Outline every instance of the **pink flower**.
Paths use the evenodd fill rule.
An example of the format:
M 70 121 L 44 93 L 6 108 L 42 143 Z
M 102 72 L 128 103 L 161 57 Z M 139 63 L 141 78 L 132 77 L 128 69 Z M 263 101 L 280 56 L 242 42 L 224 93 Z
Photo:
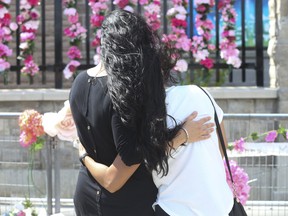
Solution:
M 286 138 L 288 141 L 288 131 L 286 131 Z
M 39 1 L 40 0 L 27 0 L 28 2 L 31 6 L 35 6 L 38 5 Z
M 271 131 L 270 131 L 265 138 L 265 141 L 268 142 L 274 142 L 278 135 L 277 131 L 275 130 Z
M 26 148 L 27 147 L 28 147 L 37 141 L 37 137 L 30 131 L 22 131 L 19 138 L 19 142 L 21 146 Z
M 81 52 L 77 46 L 71 46 L 67 53 L 68 57 L 72 60 L 73 59 L 80 59 L 82 58 L 81 53 Z
M 20 41 L 23 42 L 34 40 L 36 37 L 35 33 L 31 32 L 24 32 L 20 33 Z
M 249 177 L 248 175 L 243 169 L 239 167 L 235 161 L 231 160 L 229 160 L 230 167 L 232 175 L 234 182 L 236 195 L 237 197 L 243 205 L 245 205 L 247 200 L 249 197 L 250 187 L 248 184 Z M 226 162 L 224 159 L 224 163 L 226 174 L 226 180 L 230 187 L 233 193 L 233 187 L 230 176 L 227 166 Z
M 20 139 L 19 137 L 20 144 L 24 147 L 28 147 L 32 144 L 36 142 L 38 137 L 44 135 L 44 130 L 42 126 L 42 115 L 36 111 L 34 110 L 25 110 L 19 117 L 20 135 Z
M 213 59 L 209 58 L 207 58 L 205 59 L 200 61 L 200 64 L 207 68 L 207 69 L 211 69 L 213 67 L 214 63 L 213 64 Z
M 11 22 L 9 26 L 12 31 L 16 31 L 18 27 L 18 25 L 14 22 L 12 22 L 12 24 Z
M 101 26 L 103 21 L 105 17 L 101 15 L 92 15 L 90 19 L 90 23 L 94 26 L 96 27 L 100 27 Z
M 32 76 L 36 75 L 39 71 L 39 69 L 38 65 L 34 62 L 33 57 L 32 55 L 28 55 L 24 61 L 24 66 L 21 70 L 21 73 L 27 74 L 31 76 Z
M 119 6 L 119 8 L 123 9 L 128 3 L 129 5 L 129 0 L 114 0 L 113 3 L 114 4 Z
M 7 45 L 0 43 L 0 58 L 6 56 L 11 56 L 12 54 L 12 49 L 10 49 Z
M 77 12 L 76 14 L 72 16 L 73 15 L 69 16 L 68 17 L 68 21 L 73 24 L 78 22 L 79 20 L 79 15 Z
M 69 62 L 66 66 L 63 72 L 64 73 L 64 77 L 67 79 L 69 79 L 74 73 L 74 71 L 75 73 L 77 68 L 80 64 L 80 62 L 73 60 Z
M 186 72 L 188 69 L 188 65 L 187 61 L 183 59 L 179 59 L 176 63 L 175 68 L 173 68 L 177 71 L 182 72 Z
M 72 115 L 70 107 L 69 101 L 65 101 L 64 103 L 64 107 L 57 113 L 45 113 L 43 116 L 43 124 L 44 130 L 48 135 L 53 137 L 57 135 L 60 140 L 71 141 L 75 140 L 78 137 L 76 128 Z
M 243 152 L 245 150 L 244 143 L 245 145 L 245 140 L 241 137 L 240 139 L 235 141 L 234 144 L 234 149 L 239 152 Z
M 5 70 L 10 68 L 10 63 L 1 58 L 0 59 L 0 72 L 6 71 Z
M 172 18 L 171 21 L 172 25 L 176 27 L 181 27 L 186 28 L 187 26 L 187 22 L 185 20 L 181 20 L 174 18 Z

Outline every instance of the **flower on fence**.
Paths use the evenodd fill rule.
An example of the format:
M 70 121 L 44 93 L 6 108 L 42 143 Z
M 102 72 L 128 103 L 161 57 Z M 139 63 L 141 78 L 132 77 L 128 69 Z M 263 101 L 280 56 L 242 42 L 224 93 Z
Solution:
M 209 58 L 209 56 L 210 52 L 214 51 L 214 46 L 211 42 L 212 35 L 211 32 L 214 27 L 212 21 L 208 19 L 208 14 L 213 6 L 215 5 L 215 1 L 213 0 L 201 0 L 203 1 L 197 0 L 199 1 L 195 1 L 197 15 L 196 16 L 195 24 L 197 32 L 198 32 L 198 36 L 193 36 L 191 50 L 196 62 L 198 62 L 205 67 L 205 68 L 210 69 L 213 67 L 214 63 L 213 59 Z
M 78 137 L 76 127 L 71 113 L 69 101 L 65 101 L 64 103 L 64 107 L 57 113 L 48 112 L 43 115 L 43 124 L 44 130 L 49 136 L 53 137 L 57 136 L 60 140 L 69 141 L 73 141 Z
M 95 49 L 95 54 L 93 58 L 94 59 L 94 63 L 96 66 L 99 62 L 100 58 L 100 42 L 101 32 L 101 28 L 100 28 L 105 17 L 105 15 L 108 9 L 107 2 L 106 0 L 89 0 L 89 5 L 91 9 L 92 13 L 92 14 L 90 18 L 90 24 L 91 24 L 94 36 L 94 38 L 92 41 L 92 45 Z
M 231 160 L 229 160 L 230 168 L 232 176 L 234 183 L 234 187 L 233 185 L 230 176 L 227 166 L 226 162 L 224 159 L 224 163 L 226 174 L 226 180 L 230 187 L 233 192 L 235 188 L 235 194 L 236 196 L 243 205 L 245 205 L 247 200 L 249 197 L 250 187 L 248 184 L 249 177 L 247 173 L 245 172 L 243 168 L 239 167 L 235 161 Z
M 77 11 L 77 1 L 71 0 L 63 0 L 64 10 L 63 14 L 67 16 L 67 19 L 70 25 L 70 26 L 64 29 L 64 35 L 70 38 L 70 43 L 71 47 L 69 49 L 67 53 L 67 55 L 70 60 L 70 61 L 66 66 L 63 72 L 66 79 L 68 79 L 73 76 L 76 77 L 77 73 L 77 67 L 81 65 L 79 61 L 82 57 L 79 47 L 82 41 L 86 38 L 86 34 L 87 30 L 83 27 L 79 21 L 79 15 Z
M 168 10 L 167 12 L 167 16 L 170 21 L 172 33 L 171 33 L 167 35 L 164 34 L 162 40 L 163 42 L 168 44 L 169 42 L 169 47 L 171 46 L 172 49 L 175 49 L 179 52 L 174 57 L 178 59 L 174 68 L 175 72 L 186 72 L 188 68 L 188 64 L 183 55 L 189 51 L 191 47 L 191 41 L 188 37 L 186 33 L 187 21 L 186 22 L 187 11 L 186 9 L 188 1 L 186 0 L 173 0 L 173 7 Z
M 161 12 L 160 5 L 160 0 L 141 0 L 139 1 L 140 5 L 144 6 L 144 15 L 148 24 L 154 31 L 158 30 L 161 26 L 160 17 Z
M 8 57 L 12 55 L 12 49 L 9 48 L 9 43 L 12 39 L 12 34 L 16 31 L 18 27 L 17 24 L 11 21 L 12 16 L 11 15 L 9 11 L 10 3 L 11 5 L 11 0 L 0 0 L 0 73 L 3 73 L 4 79 L 4 84 L 8 84 L 7 75 L 8 71 L 10 68 L 10 64 L 8 61 Z
M 20 56 L 18 56 L 18 59 L 22 60 L 24 64 L 24 65 L 21 70 L 21 73 L 28 75 L 31 77 L 35 76 L 39 72 L 39 68 L 37 64 L 35 62 L 33 56 L 35 45 L 36 33 L 39 27 L 39 19 L 40 15 L 38 11 L 35 7 L 39 5 L 39 0 L 21 0 L 20 3 L 20 9 L 21 13 L 17 16 L 17 20 L 18 24 L 20 27 L 20 42 L 21 42 L 19 46 L 20 50 Z
M 44 140 L 42 136 L 45 134 L 44 129 L 42 125 L 42 115 L 36 111 L 32 109 L 30 110 L 26 110 L 19 116 L 20 136 L 19 141 L 21 146 L 26 147 L 28 147 L 34 150 L 40 150 L 43 146 Z
M 278 137 L 279 140 L 282 136 L 282 139 L 287 140 L 288 140 L 288 129 L 283 127 L 282 128 L 281 124 L 277 130 L 273 130 L 261 133 L 253 132 L 248 136 L 243 138 L 242 136 L 239 140 L 236 140 L 232 143 L 228 143 L 228 149 L 231 150 L 235 150 L 241 153 L 245 151 L 245 143 L 249 140 L 255 141 L 264 139 L 267 143 L 275 142 Z
M 137 4 L 137 0 L 114 0 L 113 3 L 113 4 L 118 6 L 120 8 L 124 10 L 128 11 L 132 13 L 134 12 L 134 9 Z
M 222 35 L 221 33 L 222 40 L 220 44 L 220 55 L 226 62 L 226 63 L 231 65 L 236 68 L 239 68 L 241 65 L 241 61 L 238 55 L 239 55 L 239 50 L 237 49 L 236 40 L 235 28 L 236 18 L 237 15 L 234 7 L 235 0 L 223 0 L 221 1 L 220 1 L 218 9 L 221 11 L 223 23 L 224 23 L 223 30 Z

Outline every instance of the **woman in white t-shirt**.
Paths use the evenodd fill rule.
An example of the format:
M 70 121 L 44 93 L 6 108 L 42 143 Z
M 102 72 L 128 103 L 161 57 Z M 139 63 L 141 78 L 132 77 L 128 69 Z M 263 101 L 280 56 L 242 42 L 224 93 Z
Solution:
M 154 205 L 156 216 L 227 216 L 231 210 L 233 205 L 233 195 L 226 181 L 226 175 L 221 153 L 218 142 L 217 133 L 215 129 L 211 134 L 211 138 L 204 140 L 181 146 L 174 150 L 168 161 L 169 171 L 167 175 L 163 176 L 153 172 L 153 179 L 158 189 L 157 200 Z M 190 113 L 192 109 L 198 112 L 198 118 L 206 116 L 214 116 L 214 109 L 209 98 L 198 86 L 190 85 L 186 86 L 174 86 L 167 89 L 166 103 L 167 105 L 167 113 L 175 118 L 178 123 L 182 122 Z M 220 123 L 223 118 L 223 111 L 215 102 L 212 98 Z M 168 127 L 174 127 L 174 122 L 168 120 Z M 220 124 L 223 130 L 223 123 Z M 213 118 L 210 122 L 214 122 Z

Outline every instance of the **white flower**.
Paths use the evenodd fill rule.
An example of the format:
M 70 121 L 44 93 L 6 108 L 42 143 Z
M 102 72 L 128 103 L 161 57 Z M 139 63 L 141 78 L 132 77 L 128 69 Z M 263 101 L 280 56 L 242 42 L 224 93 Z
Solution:
M 176 64 L 175 68 L 174 69 L 181 72 L 186 72 L 188 68 L 188 64 L 186 60 L 182 59 L 179 59 Z
M 23 50 L 27 49 L 29 47 L 27 42 L 22 42 L 24 43 L 20 43 L 19 48 Z
M 230 64 L 234 66 L 232 67 L 239 68 L 241 65 L 241 61 L 239 57 L 235 56 L 232 56 L 228 58 L 227 63 L 228 64 Z
M 0 7 L 0 19 L 4 18 L 4 16 L 7 12 L 8 14 L 8 11 L 6 7 L 2 7 L 1 9 Z
M 124 7 L 123 10 L 130 11 L 128 12 L 134 13 L 134 9 L 130 6 L 128 5 Z
M 175 8 L 170 8 L 167 12 L 167 16 L 170 16 L 168 17 L 173 16 L 174 16 L 174 15 L 176 12 Z
M 69 16 L 74 16 L 77 12 L 78 11 L 74 8 L 65 8 L 64 13 L 63 11 L 64 15 Z

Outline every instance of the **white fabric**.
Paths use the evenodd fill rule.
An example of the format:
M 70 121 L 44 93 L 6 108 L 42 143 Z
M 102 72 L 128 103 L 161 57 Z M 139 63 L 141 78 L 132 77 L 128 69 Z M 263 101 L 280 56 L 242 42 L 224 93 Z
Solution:
M 155 183 L 159 190 L 157 200 L 154 205 L 159 204 L 163 210 L 171 216 L 227 216 L 232 208 L 233 202 L 233 195 L 226 181 L 225 169 L 219 148 L 216 128 L 210 139 L 189 144 L 185 146 L 181 146 L 174 152 L 169 160 L 169 171 L 167 176 L 162 177 L 153 172 L 153 178 Z M 173 116 L 178 123 L 184 121 L 186 117 L 194 111 L 199 112 L 196 120 L 206 116 L 212 116 L 214 122 L 214 109 L 207 95 L 198 87 L 193 85 L 185 86 L 170 87 L 167 91 L 167 111 L 169 115 Z M 223 112 L 213 99 L 220 123 L 223 117 Z M 173 127 L 174 123 L 168 118 L 167 122 L 169 127 Z

